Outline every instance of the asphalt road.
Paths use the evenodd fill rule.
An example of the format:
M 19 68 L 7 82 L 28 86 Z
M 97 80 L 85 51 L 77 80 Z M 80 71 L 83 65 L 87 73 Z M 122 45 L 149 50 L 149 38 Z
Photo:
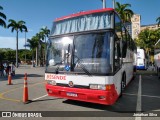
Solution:
M 7 77 L 0 77 L 0 112 L 1 110 L 0 116 L 4 116 L 7 114 L 1 112 L 11 112 L 12 117 L 16 117 L 16 120 L 31 114 L 28 113 L 36 112 L 38 117 L 42 116 L 43 117 L 48 117 L 44 119 L 51 119 L 47 116 L 54 117 L 59 120 L 64 119 L 79 119 L 92 119 L 118 119 L 127 120 L 129 119 L 134 120 L 138 120 L 149 119 L 147 120 L 158 119 L 160 118 L 160 81 L 157 77 L 153 72 L 140 71 L 136 74 L 134 79 L 129 83 L 124 92 L 122 97 L 118 99 L 118 100 L 115 104 L 111 106 L 107 106 L 96 104 L 69 100 L 51 97 L 47 96 L 45 88 L 44 74 L 45 68 L 41 67 L 32 68 L 31 66 L 21 66 L 16 69 L 16 76 L 12 77 L 12 85 L 7 85 L 8 83 Z M 22 100 L 23 98 L 24 75 L 26 72 L 28 75 L 28 91 L 30 103 L 24 104 Z M 138 118 L 138 115 L 143 116 Z M 32 118 L 24 118 L 27 119 L 34 119 Z M 0 118 L 1 120 L 6 118 Z M 15 115 L 19 115 L 18 117 Z M 36 118 L 39 119 L 41 118 Z

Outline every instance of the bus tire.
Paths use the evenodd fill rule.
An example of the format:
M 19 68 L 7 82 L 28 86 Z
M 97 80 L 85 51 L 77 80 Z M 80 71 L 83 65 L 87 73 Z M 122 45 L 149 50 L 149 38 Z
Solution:
M 123 92 L 126 86 L 126 74 L 124 72 L 122 78 L 121 82 L 120 95 L 121 98 L 123 93 Z

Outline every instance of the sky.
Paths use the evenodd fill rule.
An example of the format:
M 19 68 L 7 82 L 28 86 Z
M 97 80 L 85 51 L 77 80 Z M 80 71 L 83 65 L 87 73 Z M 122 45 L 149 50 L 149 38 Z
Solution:
M 37 33 L 41 30 L 40 29 L 46 26 L 51 30 L 54 19 L 64 16 L 68 15 L 82 11 L 92 10 L 96 9 L 100 9 L 102 8 L 102 4 L 101 0 L 0 0 L 0 4 L 3 8 L 3 10 L 1 10 L 7 17 L 6 23 L 8 24 L 8 20 L 11 19 L 18 21 L 22 20 L 26 22 L 26 25 L 28 29 L 28 33 L 26 35 L 26 39 L 31 38 Z M 160 0 L 116 0 L 116 2 L 120 2 L 122 4 L 128 3 L 132 6 L 128 9 L 131 9 L 134 13 L 142 15 L 141 16 L 141 25 L 145 25 L 154 24 L 156 23 L 156 17 L 157 19 L 160 15 L 160 9 L 159 11 Z M 11 33 L 11 29 L 5 29 L 0 26 L 0 48 L 7 48 L 16 49 L 16 32 Z M 19 49 L 24 49 L 25 41 L 25 33 L 19 33 Z M 106 7 L 110 9 L 113 5 L 112 4 L 112 0 L 106 0 Z

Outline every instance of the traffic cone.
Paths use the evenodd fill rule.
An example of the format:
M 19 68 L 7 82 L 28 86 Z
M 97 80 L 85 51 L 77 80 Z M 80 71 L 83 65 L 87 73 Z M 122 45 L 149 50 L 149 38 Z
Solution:
M 12 85 L 12 80 L 11 73 L 9 71 L 8 80 L 8 85 Z
M 25 73 L 24 77 L 28 78 L 27 77 L 27 73 Z
M 27 78 L 27 74 L 25 73 L 24 81 L 24 85 L 23 96 L 23 103 L 26 104 L 29 102 L 28 97 L 28 87 Z

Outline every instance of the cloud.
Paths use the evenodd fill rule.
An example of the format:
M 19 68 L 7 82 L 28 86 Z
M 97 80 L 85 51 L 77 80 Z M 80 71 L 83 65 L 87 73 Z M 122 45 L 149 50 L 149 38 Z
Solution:
M 0 48 L 7 48 L 16 49 L 16 37 L 1 37 L 0 35 Z M 24 49 L 25 47 L 24 48 L 25 42 L 25 38 L 19 38 L 18 41 L 18 49 Z

